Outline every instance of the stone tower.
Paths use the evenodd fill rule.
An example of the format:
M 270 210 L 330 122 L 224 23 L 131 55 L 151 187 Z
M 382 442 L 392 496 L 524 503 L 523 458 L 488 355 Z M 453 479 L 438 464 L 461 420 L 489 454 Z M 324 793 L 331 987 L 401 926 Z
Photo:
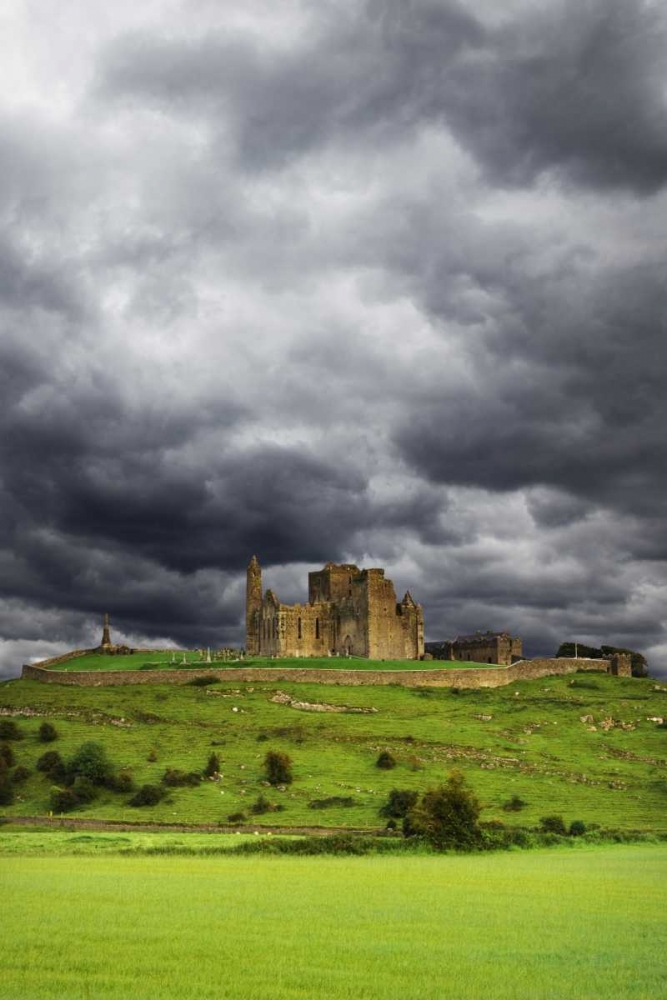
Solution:
M 105 612 L 103 620 L 103 634 L 101 642 L 101 648 L 111 647 L 110 631 L 109 620 L 109 614 Z
M 256 556 L 253 556 L 247 569 L 246 604 L 246 654 L 251 655 L 258 655 L 260 651 L 260 619 L 262 604 L 262 578 L 261 569 Z

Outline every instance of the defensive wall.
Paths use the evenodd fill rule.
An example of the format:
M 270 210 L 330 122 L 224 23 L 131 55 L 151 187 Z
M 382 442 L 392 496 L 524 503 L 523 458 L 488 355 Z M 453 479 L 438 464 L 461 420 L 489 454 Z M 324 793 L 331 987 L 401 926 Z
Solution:
M 82 655 L 82 651 L 45 661 L 40 665 L 24 665 L 22 678 L 47 683 L 87 687 L 147 684 L 186 684 L 195 677 L 210 676 L 223 681 L 251 683 L 286 681 L 347 686 L 380 685 L 396 685 L 411 687 L 495 688 L 522 680 L 570 674 L 583 670 L 631 676 L 630 659 L 618 653 L 612 660 L 573 658 L 522 660 L 509 667 L 467 668 L 463 669 L 371 670 L 281 667 L 278 660 L 275 667 L 243 667 L 219 668 L 204 666 L 200 668 L 178 669 L 71 671 L 52 671 L 48 667 Z

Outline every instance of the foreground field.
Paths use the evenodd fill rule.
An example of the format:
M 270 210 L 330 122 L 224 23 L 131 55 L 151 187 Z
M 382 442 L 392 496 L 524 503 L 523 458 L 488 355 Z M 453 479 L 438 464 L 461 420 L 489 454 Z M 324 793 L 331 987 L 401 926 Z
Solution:
M 296 1000 L 387 1000 L 458 1000 L 548 998 L 552 1000 L 654 1000 L 664 994 L 664 951 L 667 940 L 664 901 L 667 847 L 606 848 L 477 856 L 342 859 L 264 858 L 0 857 L 3 892 L 3 974 L 0 984 L 1 1000 L 74 1000 L 133 997 L 137 1000 Z

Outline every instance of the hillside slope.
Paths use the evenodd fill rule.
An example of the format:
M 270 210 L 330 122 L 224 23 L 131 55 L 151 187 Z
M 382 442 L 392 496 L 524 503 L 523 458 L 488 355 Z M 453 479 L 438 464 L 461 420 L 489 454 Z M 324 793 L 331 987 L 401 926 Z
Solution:
M 667 687 L 654 681 L 584 674 L 517 683 L 501 689 L 472 691 L 310 685 L 293 683 L 167 687 L 73 688 L 21 680 L 0 683 L 0 713 L 17 721 L 25 738 L 12 744 L 17 764 L 31 769 L 30 777 L 18 787 L 15 803 L 0 808 L 0 815 L 48 815 L 51 782 L 33 768 L 40 755 L 55 748 L 66 758 L 87 740 L 103 743 L 116 767 L 130 769 L 137 784 L 159 782 L 167 768 L 202 771 L 212 751 L 220 756 L 222 778 L 193 788 L 175 788 L 156 806 L 133 808 L 127 796 L 103 790 L 99 798 L 70 815 L 142 822 L 226 823 L 229 815 L 243 811 L 250 819 L 250 807 L 261 792 L 283 810 L 252 817 L 258 825 L 379 827 L 385 823 L 377 813 L 391 788 L 425 788 L 442 780 L 453 766 L 463 770 L 484 804 L 483 819 L 530 825 L 547 813 L 614 827 L 667 830 L 667 730 L 650 719 L 667 716 Z M 293 761 L 294 783 L 281 791 L 264 786 L 262 763 L 268 749 L 287 751 Z M 44 718 L 55 724 L 60 738 L 50 745 L 38 742 L 37 731 Z M 382 771 L 374 763 L 382 749 L 389 749 L 398 762 L 394 770 Z M 520 812 L 507 812 L 501 807 L 514 795 L 527 802 Z M 353 800 L 318 808 L 311 805 L 333 797 Z M 290 700 L 322 707 L 318 712 L 293 706 Z

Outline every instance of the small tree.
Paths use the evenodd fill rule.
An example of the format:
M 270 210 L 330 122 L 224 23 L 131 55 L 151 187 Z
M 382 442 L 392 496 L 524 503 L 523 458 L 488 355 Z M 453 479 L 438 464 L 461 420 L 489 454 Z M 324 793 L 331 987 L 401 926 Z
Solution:
M 559 815 L 551 815 L 540 818 L 541 830 L 548 833 L 553 833 L 566 836 L 567 830 L 563 817 Z
M 6 719 L 0 719 L 0 740 L 19 740 L 23 739 L 23 734 L 14 720 L 4 718 Z
M 14 799 L 14 789 L 9 768 L 3 757 L 0 757 L 0 805 L 10 805 Z
M 68 763 L 67 770 L 72 780 L 78 777 L 86 777 L 95 784 L 102 785 L 112 772 L 113 768 L 107 756 L 105 747 L 98 743 L 89 740 L 81 746 Z
M 203 774 L 207 777 L 213 777 L 220 772 L 220 760 L 218 756 L 215 752 L 212 752 L 209 757 Z
M 15 757 L 13 749 L 9 743 L 0 744 L 0 757 L 8 767 L 12 767 L 15 762 Z
M 379 810 L 380 815 L 392 818 L 404 818 L 417 803 L 420 794 L 416 790 L 398 789 L 392 789 L 389 794 L 388 800 Z
M 37 761 L 35 766 L 37 770 L 44 773 L 54 782 L 59 783 L 64 782 L 66 775 L 66 770 L 64 762 L 59 752 L 54 750 L 44 752 Z
M 387 770 L 395 768 L 398 763 L 392 753 L 386 749 L 380 752 L 376 761 L 376 765 L 378 768 Z
M 279 751 L 268 751 L 265 757 L 264 764 L 264 768 L 267 779 L 271 785 L 285 785 L 290 784 L 293 780 L 291 759 L 286 753 Z
M 41 723 L 38 732 L 38 738 L 40 742 L 47 743 L 55 741 L 58 737 L 58 733 L 54 725 L 46 721 Z
M 416 806 L 409 812 L 404 823 L 404 831 L 407 835 L 419 834 L 425 837 L 438 850 L 476 847 L 480 840 L 479 817 L 481 807 L 479 801 L 470 788 L 461 772 L 454 770 L 450 774 L 446 784 L 427 791 Z

